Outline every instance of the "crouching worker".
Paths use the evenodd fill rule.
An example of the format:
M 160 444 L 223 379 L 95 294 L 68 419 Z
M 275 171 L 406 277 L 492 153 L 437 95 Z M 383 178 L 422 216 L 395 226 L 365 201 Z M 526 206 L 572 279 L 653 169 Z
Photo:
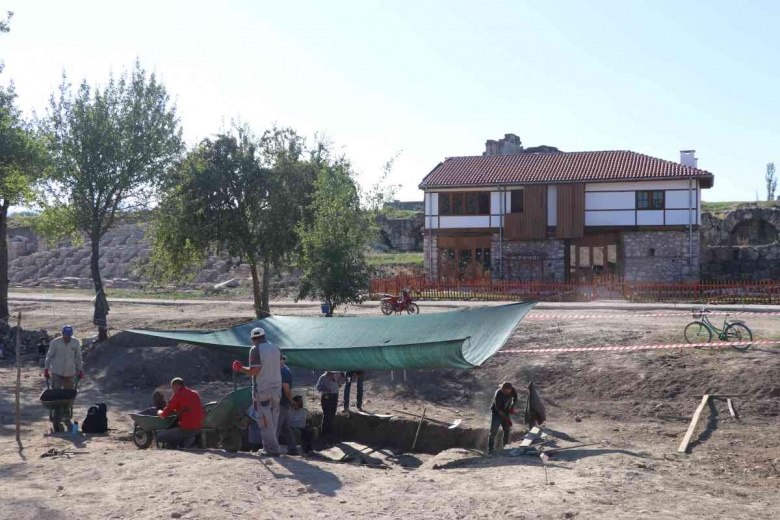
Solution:
M 162 392 L 158 390 L 155 390 L 152 396 L 152 402 L 153 406 L 149 408 L 145 409 L 138 414 L 143 415 L 149 415 L 153 416 L 158 414 L 159 411 L 164 410 L 167 405 L 165 398 Z
M 510 416 L 514 411 L 514 407 L 518 398 L 518 394 L 510 382 L 504 382 L 496 392 L 491 407 L 492 416 L 488 444 L 488 453 L 494 451 L 495 439 L 500 425 L 503 431 L 503 446 L 509 445 L 512 422 Z
M 164 409 L 157 412 L 160 417 L 166 418 L 173 414 L 178 414 L 178 426 L 167 430 L 161 431 L 157 434 L 157 442 L 169 447 L 176 448 L 180 446 L 189 447 L 193 445 L 202 427 L 204 416 L 203 406 L 199 394 L 195 391 L 186 387 L 183 380 L 178 377 L 170 381 L 173 394 L 169 403 Z
M 317 430 L 312 425 L 312 420 L 307 409 L 303 407 L 303 401 L 302 396 L 297 395 L 292 398 L 291 408 L 289 412 L 289 423 L 296 436 L 300 438 L 300 442 L 302 446 L 303 453 L 308 453 L 312 450 L 317 434 Z

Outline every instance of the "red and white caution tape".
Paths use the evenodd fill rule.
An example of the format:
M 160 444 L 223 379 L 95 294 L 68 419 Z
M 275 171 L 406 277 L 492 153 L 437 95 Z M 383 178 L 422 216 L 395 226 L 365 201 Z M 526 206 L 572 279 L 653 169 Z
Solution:
M 668 313 L 640 314 L 608 315 L 574 314 L 570 315 L 564 314 L 529 314 L 525 319 L 546 320 L 568 320 L 595 319 L 618 319 L 648 317 L 688 317 L 695 320 L 690 312 L 681 312 L 675 313 L 672 312 Z M 740 315 L 769 316 L 779 316 L 780 312 L 763 312 L 739 311 L 737 312 L 711 312 L 706 314 L 709 316 L 725 315 L 736 316 Z
M 780 340 L 758 340 L 754 341 L 730 342 L 706 343 L 690 343 L 625 346 L 582 347 L 543 348 L 502 350 L 497 353 L 502 354 L 535 354 L 550 355 L 571 352 L 636 351 L 645 350 L 668 349 L 701 348 L 721 348 L 745 346 L 772 345 L 780 344 Z

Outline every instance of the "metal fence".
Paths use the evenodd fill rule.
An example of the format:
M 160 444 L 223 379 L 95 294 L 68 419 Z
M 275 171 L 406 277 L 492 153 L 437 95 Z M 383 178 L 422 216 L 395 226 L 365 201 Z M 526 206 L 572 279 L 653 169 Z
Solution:
M 370 295 L 376 300 L 383 294 L 399 294 L 403 288 L 411 289 L 414 299 L 433 300 L 533 300 L 559 302 L 581 302 L 603 300 L 623 300 L 635 302 L 690 302 L 736 304 L 780 304 L 780 281 L 736 282 L 700 282 L 678 283 L 632 282 L 617 279 L 601 280 L 586 283 L 568 282 L 529 282 L 481 280 L 430 280 L 423 276 L 399 276 L 395 277 L 371 279 Z

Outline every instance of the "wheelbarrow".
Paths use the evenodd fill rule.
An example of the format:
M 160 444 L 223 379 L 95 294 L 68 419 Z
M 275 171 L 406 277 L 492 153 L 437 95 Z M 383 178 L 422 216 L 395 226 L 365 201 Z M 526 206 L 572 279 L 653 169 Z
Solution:
M 47 389 L 42 392 L 39 398 L 42 405 L 49 410 L 49 418 L 52 424 L 52 431 L 56 433 L 60 433 L 70 429 L 72 425 L 71 421 L 73 414 L 73 404 L 78 393 L 77 391 L 79 378 L 75 378 L 74 389 L 52 389 L 50 379 L 46 379 Z
M 244 387 L 231 392 L 218 402 L 211 402 L 204 405 L 204 419 L 199 438 L 199 444 L 200 448 L 216 447 L 232 452 L 238 451 L 242 445 L 241 431 L 245 428 L 250 418 L 246 413 L 252 403 L 251 387 Z M 158 432 L 174 427 L 178 421 L 174 415 L 164 419 L 154 415 L 129 414 L 135 425 L 132 438 L 135 445 L 140 449 L 146 449 L 155 441 Z

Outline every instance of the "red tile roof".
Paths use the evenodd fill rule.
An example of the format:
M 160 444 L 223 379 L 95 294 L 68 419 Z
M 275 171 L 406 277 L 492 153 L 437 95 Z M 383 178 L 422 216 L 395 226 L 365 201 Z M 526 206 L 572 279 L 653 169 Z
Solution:
M 713 175 L 709 172 L 630 151 L 598 151 L 588 152 L 537 153 L 499 156 L 469 156 L 448 158 L 433 169 L 419 185 L 420 189 L 538 183 L 629 181 L 672 179 L 702 179 L 702 187 L 712 187 Z

